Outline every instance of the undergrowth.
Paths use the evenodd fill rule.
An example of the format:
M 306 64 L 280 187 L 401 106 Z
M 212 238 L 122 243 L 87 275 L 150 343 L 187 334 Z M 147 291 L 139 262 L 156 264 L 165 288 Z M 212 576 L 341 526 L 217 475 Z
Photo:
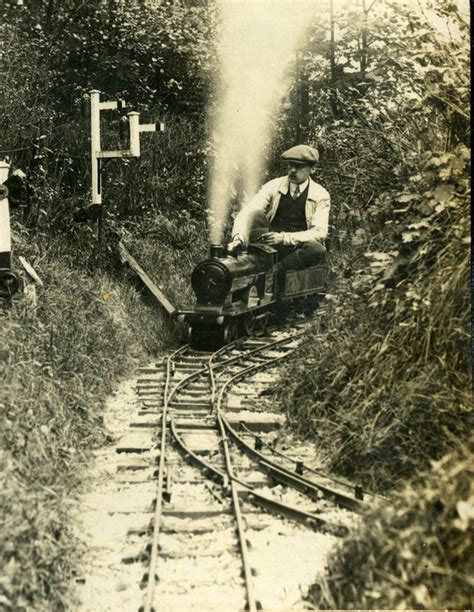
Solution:
M 139 263 L 150 273 L 176 307 L 190 306 L 194 301 L 190 280 L 192 271 L 196 264 L 208 255 L 207 230 L 203 220 L 193 217 L 186 211 L 177 211 L 173 216 L 157 213 L 149 220 L 133 227 L 129 232 L 124 232 L 123 240 Z
M 12 610 L 59 610 L 68 608 L 68 590 L 78 556 L 77 544 L 69 525 L 70 498 L 84 473 L 84 466 L 93 448 L 108 441 L 103 426 L 102 403 L 118 378 L 127 373 L 138 360 L 146 362 L 152 354 L 178 343 L 175 331 L 154 305 L 147 304 L 140 292 L 118 274 L 106 274 L 99 265 L 94 271 L 82 265 L 90 245 L 70 256 L 76 263 L 52 255 L 58 247 L 40 237 L 35 238 L 18 225 L 14 225 L 16 253 L 23 255 L 35 268 L 44 284 L 35 297 L 30 286 L 0 312 L 0 378 L 1 498 L 0 553 L 2 572 L 0 579 L 0 608 Z M 22 269 L 15 257 L 15 270 Z
M 473 609 L 474 599 L 474 561 L 473 546 L 474 516 L 473 455 L 465 445 L 434 463 L 417 482 L 409 484 L 393 498 L 388 506 L 380 505 L 364 515 L 363 526 L 351 533 L 333 556 L 325 576 L 312 588 L 311 599 L 317 609 L 452 609 L 456 610 Z
M 460 154 L 428 159 L 415 193 L 407 189 L 403 198 L 409 204 L 402 218 L 397 211 L 396 194 L 392 194 L 392 211 L 384 216 L 391 226 L 398 213 L 396 229 L 375 235 L 348 277 L 341 276 L 325 318 L 327 329 L 321 335 L 317 330 L 295 357 L 285 373 L 285 384 L 277 394 L 277 399 L 296 430 L 306 436 L 313 436 L 328 458 L 331 468 L 381 491 L 393 487 L 451 449 L 456 438 L 464 439 L 469 431 L 468 416 L 471 410 L 469 263 L 469 208 L 466 153 L 461 147 Z M 439 173 L 444 173 L 444 184 L 435 188 L 443 192 L 439 200 L 432 196 Z M 420 207 L 426 207 L 427 213 L 420 213 Z M 431 171 L 435 163 L 438 172 Z M 390 198 L 384 193 L 384 203 Z

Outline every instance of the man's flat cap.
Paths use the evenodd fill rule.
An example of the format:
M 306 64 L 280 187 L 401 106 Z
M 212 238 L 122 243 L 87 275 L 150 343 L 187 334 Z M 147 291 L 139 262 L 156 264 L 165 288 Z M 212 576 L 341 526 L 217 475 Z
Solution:
M 285 161 L 295 162 L 303 164 L 314 164 L 319 161 L 319 155 L 318 151 L 314 148 L 308 145 L 297 145 L 287 150 L 281 155 L 281 159 Z

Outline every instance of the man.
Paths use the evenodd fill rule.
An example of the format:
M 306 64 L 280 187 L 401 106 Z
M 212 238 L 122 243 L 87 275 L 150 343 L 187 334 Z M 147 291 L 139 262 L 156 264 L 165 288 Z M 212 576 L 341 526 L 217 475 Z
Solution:
M 288 163 L 288 175 L 268 181 L 253 198 L 239 213 L 234 221 L 232 242 L 227 246 L 230 253 L 249 242 L 256 241 L 272 246 L 278 251 L 277 271 L 282 272 L 291 269 L 299 269 L 325 262 L 326 252 L 324 241 L 327 235 L 330 204 L 330 194 L 319 184 L 312 180 L 311 176 L 319 159 L 318 150 L 307 145 L 298 145 L 286 150 L 280 158 Z

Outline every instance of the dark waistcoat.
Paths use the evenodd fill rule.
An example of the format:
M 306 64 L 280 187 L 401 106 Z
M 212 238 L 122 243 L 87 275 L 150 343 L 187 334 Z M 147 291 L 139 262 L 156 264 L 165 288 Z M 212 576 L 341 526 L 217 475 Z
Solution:
M 293 199 L 289 191 L 285 194 L 281 195 L 280 201 L 274 218 L 271 223 L 271 229 L 275 231 L 288 231 L 293 232 L 307 230 L 305 210 L 305 206 L 309 188 L 309 182 L 306 188 L 296 199 Z

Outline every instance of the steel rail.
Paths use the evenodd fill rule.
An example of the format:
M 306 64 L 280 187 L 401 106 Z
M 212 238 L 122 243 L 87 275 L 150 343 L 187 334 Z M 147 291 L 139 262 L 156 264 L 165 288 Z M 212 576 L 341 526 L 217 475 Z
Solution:
M 233 474 L 225 429 L 221 426 L 221 433 L 226 465 L 227 474 L 218 470 L 206 462 L 201 462 L 196 455 L 188 450 L 183 442 L 178 435 L 173 416 L 171 418 L 171 429 L 174 439 L 179 442 L 181 449 L 186 450 L 191 458 L 196 462 L 204 464 L 207 474 L 213 473 L 221 479 L 224 486 L 227 486 L 229 482 L 232 499 L 232 505 L 237 526 L 237 531 L 242 563 L 243 575 L 245 586 L 247 604 L 245 608 L 251 612 L 256 612 L 257 609 L 261 608 L 255 597 L 247 543 L 245 536 L 245 531 L 236 484 L 233 480 Z M 193 376 L 192 375 L 179 382 L 170 394 L 169 402 L 175 397 L 180 387 Z M 208 368 L 202 368 L 204 374 Z M 209 361 L 213 358 L 211 354 Z
M 240 426 L 245 432 L 247 434 L 255 438 L 261 446 L 267 448 L 272 454 L 282 458 L 290 463 L 296 464 L 298 470 L 299 468 L 323 477 L 336 483 L 350 488 L 354 485 L 326 474 L 323 470 L 319 470 L 306 465 L 304 462 L 293 458 L 286 454 L 276 449 L 269 443 L 262 439 L 259 435 L 248 428 L 244 421 L 240 421 Z
M 263 363 L 253 364 L 237 373 L 225 382 L 221 389 L 217 404 L 216 414 L 221 413 L 222 422 L 232 438 L 248 456 L 258 463 L 260 467 L 277 481 L 296 489 L 314 499 L 319 499 L 321 493 L 332 501 L 336 501 L 340 505 L 351 510 L 360 512 L 364 506 L 363 502 L 315 481 L 307 479 L 273 462 L 266 456 L 249 446 L 235 431 L 225 417 L 221 408 L 223 397 L 227 387 L 238 379 L 244 377 L 248 374 L 270 366 L 280 361 L 287 356 L 288 352 L 283 355 L 272 358 Z M 303 333 L 299 332 L 288 337 L 267 343 L 213 365 L 212 362 L 218 354 L 222 354 L 226 347 L 221 348 L 209 357 L 209 367 L 198 370 L 180 381 L 171 394 L 170 401 L 180 387 L 192 379 L 208 371 L 213 389 L 213 395 L 215 396 L 216 381 L 213 375 L 214 371 L 256 353 L 260 353 L 273 347 L 288 343 L 300 337 Z M 236 346 L 240 341 L 236 341 L 227 347 Z M 240 485 L 247 486 L 242 480 Z
M 254 449 L 243 440 L 232 427 L 225 417 L 222 407 L 223 398 L 229 386 L 236 380 L 241 378 L 260 369 L 268 367 L 282 360 L 287 355 L 283 355 L 271 359 L 264 363 L 252 365 L 236 374 L 225 382 L 221 388 L 216 406 L 216 413 L 220 414 L 227 430 L 233 439 L 247 455 L 256 461 L 262 468 L 273 476 L 277 480 L 287 485 L 291 485 L 295 488 L 313 497 L 317 495 L 316 491 L 319 490 L 332 501 L 336 500 L 340 505 L 351 510 L 360 512 L 365 506 L 363 501 L 350 497 L 345 494 L 320 483 L 315 482 L 302 477 L 273 462 L 261 453 Z
M 213 373 L 217 370 L 239 361 L 249 356 L 290 342 L 303 334 L 301 332 L 288 337 L 267 343 L 236 356 L 228 358 L 216 364 L 212 364 L 213 357 L 218 353 L 223 353 L 222 349 L 211 355 L 207 366 L 199 369 L 177 382 L 174 388 L 170 391 L 173 362 L 177 355 L 185 351 L 189 346 L 180 347 L 167 358 L 166 367 L 166 375 L 161 422 L 160 462 L 159 466 L 157 491 L 153 527 L 153 535 L 150 551 L 150 558 L 148 572 L 144 574 L 142 581 L 146 586 L 144 604 L 140 608 L 140 612 L 154 612 L 153 602 L 156 583 L 158 579 L 157 573 L 158 558 L 166 459 L 166 443 L 168 424 L 168 411 L 173 409 L 170 405 L 180 389 L 192 380 L 207 373 L 211 375 L 211 384 L 215 385 Z M 236 485 L 243 487 L 246 495 L 250 495 L 252 500 L 259 505 L 270 506 L 286 514 L 290 513 L 293 517 L 305 515 L 304 519 L 320 523 L 319 517 L 299 510 L 267 498 L 255 492 L 244 482 L 239 480 L 233 472 L 228 444 L 225 419 L 222 414 L 217 414 L 222 436 L 227 469 L 230 482 L 232 501 L 236 519 L 247 595 L 247 608 L 253 612 L 259 608 L 259 603 L 255 598 L 252 581 L 252 576 L 248 559 L 248 552 L 239 500 L 239 492 Z M 205 469 L 210 473 L 218 473 L 224 484 L 226 484 L 226 474 L 218 472 L 212 465 L 205 463 Z M 245 368 L 244 371 L 265 366 L 274 361 L 278 361 L 286 355 L 270 360 L 264 363 Z M 170 426 L 174 439 L 178 438 L 173 416 L 171 416 Z M 204 463 L 195 455 L 186 448 L 187 453 L 200 463 Z M 240 343 L 238 341 L 222 348 L 228 349 Z M 183 442 L 181 447 L 185 449 Z M 230 379 L 235 380 L 235 376 Z
M 319 528 L 326 532 L 339 534 L 347 532 L 347 528 L 342 525 L 332 523 L 311 512 L 303 510 L 289 504 L 277 501 L 262 494 L 254 490 L 255 486 L 240 479 L 234 473 L 232 480 L 238 484 L 242 489 L 239 493 L 250 497 L 250 501 L 267 510 L 274 510 L 279 515 L 299 521 L 308 524 L 314 528 Z M 173 438 L 178 446 L 188 460 L 194 465 L 200 468 L 204 475 L 211 480 L 221 481 L 221 483 L 224 488 L 228 487 L 229 480 L 226 474 L 210 463 L 196 454 L 186 446 L 172 417 L 170 422 Z
M 297 466 L 295 470 L 298 475 L 302 475 L 303 471 L 309 472 L 330 481 L 350 489 L 355 487 L 347 481 L 334 477 L 321 470 L 313 468 L 307 465 L 302 461 L 293 458 L 286 454 L 276 449 L 270 444 L 261 438 L 258 434 L 254 432 L 246 426 L 245 422 L 241 421 L 240 426 L 247 434 L 252 436 L 261 446 L 266 448 L 273 454 Z M 389 501 L 387 498 L 381 495 L 370 491 L 361 487 L 362 493 L 365 495 L 379 499 L 385 502 Z
M 279 340 L 275 340 L 269 343 L 244 352 L 240 355 L 230 357 L 214 365 L 210 368 L 208 363 L 208 365 L 192 372 L 177 383 L 175 387 L 170 394 L 168 398 L 168 404 L 170 404 L 173 400 L 180 388 L 194 379 L 207 374 L 210 376 L 210 372 L 220 369 L 245 358 L 252 354 L 267 350 L 279 345 L 287 343 L 302 335 L 300 332 L 293 336 Z M 222 348 L 210 355 L 210 360 L 216 354 L 224 350 Z M 241 341 L 236 341 L 235 343 L 227 345 L 224 349 L 240 342 Z
M 261 609 L 261 604 L 256 600 L 249 558 L 248 546 L 245 532 L 237 487 L 235 480 L 227 437 L 225 429 L 218 417 L 219 425 L 224 451 L 227 473 L 229 477 L 232 500 L 232 504 L 237 524 L 238 537 L 247 596 L 247 604 L 246 608 L 251 612 L 255 612 L 257 609 Z
M 188 450 L 177 432 L 173 416 L 171 418 L 171 431 L 174 438 L 179 444 L 182 450 L 185 450 L 195 463 L 201 463 L 204 467 L 208 474 L 213 472 L 221 479 L 224 486 L 228 477 L 232 501 L 232 505 L 237 525 L 237 530 L 242 562 L 243 574 L 245 585 L 247 603 L 246 607 L 250 612 L 254 612 L 262 607 L 255 597 L 251 568 L 250 567 L 248 547 L 240 504 L 238 484 L 247 488 L 245 483 L 236 479 L 233 470 L 226 429 L 221 417 L 218 413 L 217 420 L 224 452 L 227 474 L 215 469 L 209 464 L 200 460 L 196 455 Z M 192 379 L 208 370 L 210 374 L 216 369 L 244 359 L 250 355 L 292 341 L 295 338 L 291 337 L 267 343 L 261 346 L 234 357 L 229 358 L 218 364 L 212 364 L 216 354 L 222 354 L 222 350 L 217 351 L 210 356 L 207 368 L 203 368 L 178 382 L 168 398 L 168 405 L 176 396 L 179 389 Z M 213 390 L 215 387 L 215 380 L 213 379 Z
M 264 455 L 249 445 L 240 437 L 227 420 L 223 417 L 226 429 L 233 440 L 243 451 L 248 456 L 258 463 L 261 469 L 267 473 L 277 481 L 295 489 L 315 500 L 319 500 L 322 495 L 331 501 L 349 510 L 357 512 L 361 512 L 365 506 L 364 502 L 329 487 L 319 482 L 305 478 L 288 470 L 282 466 L 275 463 L 270 460 Z
M 345 525 L 332 523 L 309 511 L 302 510 L 292 505 L 284 503 L 266 496 L 258 492 L 245 487 L 240 493 L 240 495 L 249 497 L 251 502 L 255 505 L 264 508 L 268 511 L 275 511 L 276 514 L 301 522 L 314 529 L 317 529 L 324 533 L 329 533 L 338 536 L 344 536 L 349 533 L 349 529 Z
M 164 390 L 163 407 L 161 423 L 160 459 L 158 475 L 157 495 L 155 505 L 155 511 L 153 521 L 153 536 L 151 545 L 149 567 L 142 580 L 146 585 L 146 590 L 144 603 L 139 612 L 154 612 L 153 603 L 155 587 L 158 577 L 156 573 L 158 561 L 158 551 L 160 530 L 162 513 L 162 504 L 164 483 L 166 456 L 166 447 L 167 427 L 168 397 L 173 359 L 184 348 L 182 347 L 167 357 L 166 368 L 166 377 Z
M 226 474 L 210 463 L 200 457 L 186 446 L 180 435 L 173 417 L 171 417 L 170 424 L 171 432 L 174 440 L 181 450 L 188 458 L 192 464 L 200 468 L 204 475 L 211 480 L 221 481 L 221 483 L 224 487 L 228 486 L 228 479 Z
M 218 364 L 212 365 L 213 359 L 227 349 L 244 343 L 246 339 L 239 339 L 213 353 L 209 361 L 209 375 L 211 383 L 211 405 L 214 401 L 216 390 L 216 386 L 214 374 L 214 370 L 233 361 L 238 361 L 245 357 L 254 353 L 258 353 L 274 346 L 287 343 L 303 335 L 301 331 L 289 337 L 268 343 L 245 352 L 241 355 L 235 356 Z M 267 447 L 273 454 L 281 457 L 287 461 L 296 464 L 296 475 L 303 476 L 297 470 L 304 469 L 318 476 L 335 483 L 348 488 L 354 488 L 357 495 L 362 494 L 370 497 L 379 499 L 384 502 L 388 502 L 387 498 L 383 496 L 369 491 L 358 485 L 353 485 L 328 475 L 321 471 L 312 468 L 297 460 L 291 458 L 275 449 L 250 430 L 242 422 L 241 426 L 249 433 L 260 440 L 261 444 Z M 280 471 L 287 471 L 292 474 L 282 466 L 274 463 L 266 457 L 250 447 L 249 455 L 255 459 L 254 454 L 258 454 L 266 463 Z M 252 369 L 258 369 L 267 367 L 267 363 L 251 365 L 249 368 L 235 375 L 234 379 L 239 378 L 242 373 L 245 374 Z M 334 490 L 328 487 L 325 487 L 328 495 L 344 495 L 343 493 Z M 357 502 L 362 501 L 356 498 L 356 502 L 357 508 L 349 508 L 353 510 L 361 509 Z M 344 496 L 351 505 L 354 499 L 348 496 Z M 282 359 L 287 356 L 285 354 L 274 359 L 277 361 Z M 235 438 L 241 439 L 234 430 Z M 324 487 L 323 483 L 319 483 L 320 487 Z M 312 480 L 307 482 L 315 484 Z M 299 486 L 304 486 L 301 482 Z
M 226 347 L 224 347 L 215 352 L 210 358 L 208 371 L 211 383 L 211 402 L 213 405 L 215 400 L 216 384 L 214 374 L 214 370 L 218 369 L 224 365 L 241 360 L 246 357 L 283 344 L 286 344 L 302 336 L 304 332 L 298 332 L 288 337 L 278 340 L 274 340 L 262 345 L 246 351 L 241 354 L 219 363 L 213 365 L 213 358 L 223 352 Z M 240 339 L 227 347 L 245 343 L 245 340 Z

